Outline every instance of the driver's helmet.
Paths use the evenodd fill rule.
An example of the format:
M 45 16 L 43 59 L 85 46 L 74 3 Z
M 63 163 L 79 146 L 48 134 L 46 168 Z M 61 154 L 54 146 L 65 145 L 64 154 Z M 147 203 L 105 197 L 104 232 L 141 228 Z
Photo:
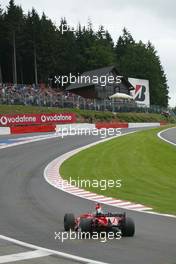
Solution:
M 103 212 L 102 213 L 102 208 L 100 204 L 101 203 L 97 203 L 95 208 L 96 210 L 96 214 L 102 214 Z

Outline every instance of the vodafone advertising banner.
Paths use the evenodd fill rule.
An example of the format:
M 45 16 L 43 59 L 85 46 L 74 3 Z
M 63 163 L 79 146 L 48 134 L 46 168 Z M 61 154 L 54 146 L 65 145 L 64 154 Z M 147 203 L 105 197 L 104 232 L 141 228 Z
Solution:
M 0 115 L 0 126 L 6 126 L 25 125 L 46 124 L 65 123 L 72 123 L 76 122 L 76 115 L 73 113 L 53 113 L 51 114 L 28 114 L 4 115 Z

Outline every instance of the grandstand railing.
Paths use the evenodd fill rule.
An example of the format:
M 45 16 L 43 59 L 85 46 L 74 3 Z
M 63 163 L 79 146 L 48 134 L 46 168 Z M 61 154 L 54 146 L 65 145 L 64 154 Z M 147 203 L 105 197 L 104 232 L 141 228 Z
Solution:
M 139 107 L 134 101 L 122 100 L 114 101 L 110 100 L 90 99 L 86 99 L 80 96 L 69 93 L 68 92 L 60 91 L 51 88 L 41 87 L 37 87 L 34 85 L 19 85 L 15 86 L 10 84 L 4 84 L 0 86 L 0 104 L 23 105 L 45 106 L 48 107 L 71 108 L 100 111 L 123 112 L 140 112 L 157 113 L 161 113 L 168 110 L 168 109 L 155 105 L 148 107 Z

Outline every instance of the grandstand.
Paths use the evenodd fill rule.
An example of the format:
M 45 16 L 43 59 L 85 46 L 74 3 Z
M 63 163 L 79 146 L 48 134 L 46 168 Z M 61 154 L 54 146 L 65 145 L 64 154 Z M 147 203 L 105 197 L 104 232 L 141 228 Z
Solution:
M 132 102 L 128 101 L 120 100 L 114 102 L 108 99 L 96 100 L 98 99 L 83 98 L 82 96 L 74 94 L 69 91 L 64 91 L 49 87 L 44 84 L 37 85 L 24 85 L 20 84 L 16 85 L 10 84 L 0 84 L 0 104 L 15 105 L 23 105 L 44 106 L 48 107 L 71 108 L 83 109 L 100 111 L 123 112 L 143 112 L 160 113 L 167 110 L 158 106 L 151 106 L 150 108 L 138 107 Z

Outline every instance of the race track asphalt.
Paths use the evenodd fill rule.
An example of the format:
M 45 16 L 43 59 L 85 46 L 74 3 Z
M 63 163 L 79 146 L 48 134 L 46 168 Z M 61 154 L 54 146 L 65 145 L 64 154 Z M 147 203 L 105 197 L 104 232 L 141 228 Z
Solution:
M 94 240 L 68 240 L 63 243 L 59 240 L 54 240 L 54 232 L 59 232 L 63 231 L 63 217 L 65 213 L 72 212 L 78 215 L 83 212 L 94 210 L 94 203 L 90 201 L 82 199 L 56 189 L 45 182 L 43 175 L 43 171 L 46 165 L 55 158 L 64 153 L 97 140 L 97 137 L 83 136 L 68 136 L 63 139 L 57 138 L 47 140 L 18 146 L 0 150 L 0 234 L 39 246 L 89 258 L 110 263 L 131 264 L 172 264 L 176 263 L 176 219 L 157 215 L 153 215 L 125 210 L 134 220 L 136 224 L 136 235 L 132 238 L 123 238 L 120 240 L 114 240 L 104 243 Z M 117 211 L 114 207 L 105 206 L 106 210 Z M 118 212 L 122 212 L 121 208 Z
M 169 129 L 165 131 L 164 131 L 160 134 L 161 136 L 162 137 L 172 143 L 176 144 L 176 128 L 171 128 Z

